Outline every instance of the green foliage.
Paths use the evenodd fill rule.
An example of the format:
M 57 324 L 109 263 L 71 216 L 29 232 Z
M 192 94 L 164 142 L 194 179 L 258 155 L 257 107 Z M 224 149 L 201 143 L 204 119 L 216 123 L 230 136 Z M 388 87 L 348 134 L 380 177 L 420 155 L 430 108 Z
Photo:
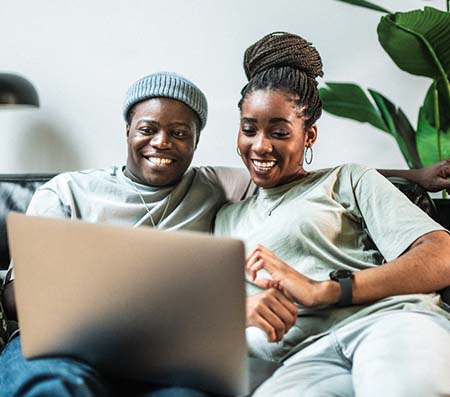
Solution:
M 409 73 L 432 78 L 433 82 L 420 109 L 417 130 L 413 128 L 402 110 L 376 91 L 368 89 L 371 100 L 360 86 L 349 83 L 327 83 L 326 87 L 319 89 L 325 110 L 338 116 L 369 123 L 375 127 L 390 134 L 395 138 L 404 157 L 410 168 L 416 168 L 429 165 L 450 156 L 450 13 L 427 7 L 422 10 L 417 10 L 401 13 L 392 13 L 372 3 L 354 0 L 337 0 L 347 3 L 384 12 L 388 14 L 382 17 L 377 28 L 379 42 L 399 68 Z
M 438 89 L 439 101 L 441 108 L 441 126 L 450 127 L 450 89 L 449 85 L 450 63 L 450 13 L 441 11 L 430 7 L 426 7 L 423 11 L 419 10 L 403 13 L 397 13 L 382 17 L 377 30 L 380 43 L 399 68 L 412 74 L 429 77 L 440 82 Z
M 323 104 L 324 110 L 337 116 L 348 118 L 361 122 L 366 122 L 379 129 L 390 134 L 395 138 L 404 157 L 411 168 L 417 168 L 421 166 L 421 161 L 415 143 L 415 131 L 401 109 L 396 107 L 392 102 L 376 91 L 369 90 L 372 100 L 372 102 L 361 87 L 351 83 L 329 83 L 324 87 L 320 88 L 320 94 Z
M 389 133 L 389 129 L 379 112 L 374 106 L 363 90 L 357 85 L 349 83 L 334 83 L 328 82 L 326 87 L 319 89 L 323 105 L 324 110 L 338 116 L 348 118 L 362 122 L 366 122 L 379 129 Z
M 368 1 L 360 0 L 337 0 L 343 2 L 362 7 L 367 8 L 385 13 L 389 13 L 391 12 L 382 7 L 372 3 Z
M 438 116 L 436 109 L 436 84 L 433 82 L 427 93 L 422 107 L 420 108 L 418 122 L 416 140 L 420 158 L 423 164 L 433 164 L 441 159 L 450 158 L 450 128 L 446 128 L 439 125 L 439 121 L 435 122 L 435 120 Z M 438 123 L 438 127 L 434 126 Z

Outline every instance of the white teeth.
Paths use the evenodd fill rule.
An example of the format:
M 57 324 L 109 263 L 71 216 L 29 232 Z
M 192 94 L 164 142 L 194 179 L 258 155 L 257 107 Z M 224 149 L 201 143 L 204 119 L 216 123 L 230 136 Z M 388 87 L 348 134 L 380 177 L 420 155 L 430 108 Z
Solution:
M 149 157 L 148 159 L 152 162 L 158 165 L 168 165 L 172 163 L 174 161 L 171 159 L 156 157 Z
M 270 169 L 274 167 L 276 163 L 276 161 L 264 161 L 252 160 L 255 166 L 262 169 Z

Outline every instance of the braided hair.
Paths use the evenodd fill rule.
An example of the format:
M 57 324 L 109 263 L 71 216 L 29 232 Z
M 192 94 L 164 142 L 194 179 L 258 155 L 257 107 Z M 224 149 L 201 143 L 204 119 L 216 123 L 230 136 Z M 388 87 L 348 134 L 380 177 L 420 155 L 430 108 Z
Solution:
M 293 96 L 295 102 L 299 109 L 299 115 L 305 118 L 305 127 L 308 128 L 315 123 L 322 113 L 322 105 L 319 95 L 316 78 L 323 76 L 322 63 L 319 53 L 310 43 L 301 37 L 293 34 L 282 32 L 274 32 L 265 36 L 245 50 L 244 61 L 244 69 L 249 82 L 241 91 L 241 99 L 238 104 L 240 111 L 247 95 L 254 91 L 267 89 L 283 91 Z

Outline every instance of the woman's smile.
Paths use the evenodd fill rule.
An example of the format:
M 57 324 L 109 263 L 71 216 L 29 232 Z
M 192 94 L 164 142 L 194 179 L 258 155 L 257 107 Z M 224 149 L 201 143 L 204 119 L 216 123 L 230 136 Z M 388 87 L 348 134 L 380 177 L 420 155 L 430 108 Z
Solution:
M 278 162 L 274 160 L 267 161 L 269 160 L 262 160 L 252 159 L 252 161 L 255 172 L 263 174 L 267 174 L 271 172 Z

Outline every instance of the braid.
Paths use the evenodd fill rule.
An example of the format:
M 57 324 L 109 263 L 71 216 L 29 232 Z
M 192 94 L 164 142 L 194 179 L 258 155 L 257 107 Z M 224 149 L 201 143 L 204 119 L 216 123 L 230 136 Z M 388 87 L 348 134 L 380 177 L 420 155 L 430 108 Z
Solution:
M 293 95 L 302 115 L 305 119 L 305 124 L 308 128 L 321 116 L 322 105 L 319 95 L 316 78 L 323 75 L 321 58 L 316 49 L 308 42 L 299 36 L 293 34 L 280 32 L 267 35 L 245 50 L 244 61 L 244 69 L 249 82 L 241 91 L 240 110 L 245 97 L 254 90 L 265 89 L 281 90 Z

